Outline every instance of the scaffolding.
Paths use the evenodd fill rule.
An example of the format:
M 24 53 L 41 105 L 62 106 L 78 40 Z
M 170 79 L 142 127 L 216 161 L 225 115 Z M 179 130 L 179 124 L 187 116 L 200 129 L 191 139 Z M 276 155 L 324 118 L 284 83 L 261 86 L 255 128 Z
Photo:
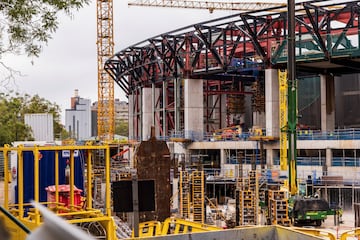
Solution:
M 237 206 L 237 217 L 236 221 L 237 225 L 254 225 L 258 224 L 258 208 L 259 202 L 258 198 L 259 196 L 259 192 L 258 181 L 256 171 L 249 171 L 247 177 L 239 178 L 238 177 L 236 194 Z
M 180 216 L 185 219 L 189 219 L 190 215 L 190 194 L 189 177 L 189 173 L 185 171 L 180 171 L 179 189 L 180 195 L 179 193 L 180 201 Z
M 269 202 L 268 203 L 269 215 L 271 224 L 275 225 L 277 224 L 289 226 L 290 224 L 290 220 L 288 214 L 289 209 L 287 196 L 286 191 L 278 190 L 269 190 L 268 195 Z
M 205 217 L 205 192 L 204 185 L 205 187 L 204 176 L 204 171 L 194 171 L 192 174 L 192 196 L 193 216 L 193 221 L 195 222 L 204 223 Z

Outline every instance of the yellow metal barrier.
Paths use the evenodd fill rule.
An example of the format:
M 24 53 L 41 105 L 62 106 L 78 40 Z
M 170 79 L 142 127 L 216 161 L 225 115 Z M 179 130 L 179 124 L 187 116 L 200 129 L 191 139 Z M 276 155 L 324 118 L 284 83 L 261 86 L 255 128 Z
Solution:
M 34 163 L 33 176 L 34 180 L 33 195 L 36 202 L 40 201 L 39 174 L 40 176 L 39 162 L 42 156 L 40 151 L 54 151 L 54 159 L 45 159 L 48 161 L 54 160 L 54 169 L 48 169 L 49 172 L 53 172 L 55 180 L 55 193 L 54 202 L 41 202 L 41 204 L 55 206 L 50 209 L 58 215 L 66 218 L 69 223 L 79 224 L 86 223 L 89 225 L 93 223 L 100 224 L 106 232 L 106 240 L 117 240 L 115 223 L 111 215 L 111 196 L 110 173 L 110 148 L 108 145 L 98 146 L 89 145 L 83 146 L 40 146 L 26 147 L 22 146 L 16 147 L 12 147 L 5 145 L 0 151 L 3 152 L 4 160 L 4 169 L 8 169 L 9 156 L 11 152 L 16 153 L 17 157 L 17 178 L 18 176 L 17 186 L 18 204 L 9 204 L 9 183 L 5 181 L 4 186 L 4 196 L 4 209 L 12 215 L 27 228 L 31 230 L 35 229 L 42 224 L 42 218 L 38 209 L 29 207 L 30 203 L 24 201 L 24 179 L 23 177 L 24 171 L 30 171 L 24 168 L 23 162 L 24 160 L 23 156 L 24 152 L 32 152 L 34 157 L 33 159 Z M 97 209 L 92 209 L 92 169 L 91 160 L 98 150 L 104 151 L 105 173 L 105 204 L 104 213 Z M 74 188 L 74 181 L 75 177 L 74 168 L 74 151 L 84 151 L 87 168 L 86 179 L 87 177 L 86 192 L 87 194 L 85 200 L 87 205 L 81 206 L 76 206 L 75 201 Z M 59 151 L 66 150 L 70 152 L 70 174 L 69 178 L 70 192 L 70 200 L 67 206 L 59 202 Z M 5 226 L 11 231 L 11 240 L 25 240 L 27 233 L 20 229 L 18 225 L 9 217 L 5 215 Z M 5 179 L 10 179 L 10 173 L 8 171 L 4 171 Z
M 360 237 L 360 228 L 355 228 L 357 229 L 347 231 L 341 234 L 340 240 L 347 240 L 348 237 L 357 237 L 358 240 Z
M 336 236 L 332 233 L 328 231 L 321 229 L 303 228 L 291 228 L 297 231 L 303 232 L 314 236 L 321 237 L 325 237 L 330 240 L 336 240 Z
M 169 218 L 164 221 L 162 231 L 162 235 L 165 235 L 170 233 L 175 234 L 185 233 L 192 232 L 201 232 L 218 230 L 222 230 L 222 228 L 210 225 L 199 223 L 194 222 L 181 219 L 173 218 Z
M 190 233 L 211 231 L 218 230 L 223 230 L 221 228 L 214 226 L 198 223 L 181 219 L 175 218 L 167 218 L 163 223 L 156 221 L 152 221 L 144 222 L 139 224 L 139 237 L 143 237 L 162 236 L 172 234 Z
M 149 222 L 145 222 L 139 223 L 139 237 L 144 237 L 161 236 L 162 226 L 161 222 L 157 221 L 147 221 Z M 134 230 L 132 233 L 132 237 L 134 237 Z

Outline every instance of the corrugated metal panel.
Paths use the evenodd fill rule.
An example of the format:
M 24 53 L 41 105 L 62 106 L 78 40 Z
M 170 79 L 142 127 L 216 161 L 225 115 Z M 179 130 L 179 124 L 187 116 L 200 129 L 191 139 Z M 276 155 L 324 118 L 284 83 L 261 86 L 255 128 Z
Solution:
M 33 135 L 36 141 L 54 141 L 54 133 L 53 120 L 53 116 L 52 114 L 44 113 L 37 113 L 35 114 L 25 114 L 25 124 L 29 125 L 32 129 Z
M 4 180 L 4 157 L 3 152 L 0 152 L 0 181 Z M 8 170 L 10 170 L 10 158 L 8 161 Z

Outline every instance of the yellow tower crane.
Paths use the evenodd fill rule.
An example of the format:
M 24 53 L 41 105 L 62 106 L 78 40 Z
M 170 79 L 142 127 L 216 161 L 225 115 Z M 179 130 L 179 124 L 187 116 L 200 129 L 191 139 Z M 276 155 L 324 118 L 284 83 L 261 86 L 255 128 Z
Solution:
M 114 101 L 114 82 L 104 69 L 104 62 L 114 54 L 113 27 L 113 0 L 97 0 L 97 51 L 98 73 L 98 101 L 97 124 L 98 136 L 100 140 L 108 141 L 113 139 L 115 126 Z

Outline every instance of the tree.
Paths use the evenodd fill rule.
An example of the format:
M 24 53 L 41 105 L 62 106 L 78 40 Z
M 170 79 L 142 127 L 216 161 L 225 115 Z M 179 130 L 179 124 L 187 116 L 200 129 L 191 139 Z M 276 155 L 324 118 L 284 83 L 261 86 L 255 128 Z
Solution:
M 123 120 L 118 120 L 117 122 L 116 120 L 115 133 L 116 134 L 123 136 L 128 136 L 128 122 Z
M 15 75 L 20 76 L 22 75 L 20 71 L 11 67 L 1 60 L 3 56 L 13 54 L 20 55 L 24 54 L 30 57 L 38 57 L 44 45 L 51 39 L 51 35 L 57 30 L 59 24 L 58 19 L 59 15 L 64 13 L 72 18 L 72 12 L 79 9 L 85 5 L 89 4 L 90 0 L 0 0 L 0 73 L 2 73 L 2 77 L 0 80 L 0 87 L 5 87 L 15 79 Z
M 58 28 L 58 15 L 64 13 L 69 16 L 72 16 L 73 10 L 77 10 L 90 2 L 89 0 L 9 0 L 2 0 L 0 3 L 0 22 L 2 27 L 0 29 L 0 36 L 7 36 L 7 42 L 5 39 L 1 39 L 0 46 L 0 56 L 6 52 L 17 53 L 25 53 L 29 56 L 38 56 L 41 51 L 42 45 L 47 43 L 51 36 Z
M 33 140 L 31 128 L 24 123 L 24 115 L 30 113 L 50 113 L 53 115 L 54 123 L 54 136 L 63 136 L 65 131 L 64 127 L 60 124 L 60 108 L 58 105 L 38 96 L 39 95 L 31 96 L 26 94 L 22 95 L 15 93 L 14 95 L 1 93 L 0 94 L 0 146 L 19 140 Z

